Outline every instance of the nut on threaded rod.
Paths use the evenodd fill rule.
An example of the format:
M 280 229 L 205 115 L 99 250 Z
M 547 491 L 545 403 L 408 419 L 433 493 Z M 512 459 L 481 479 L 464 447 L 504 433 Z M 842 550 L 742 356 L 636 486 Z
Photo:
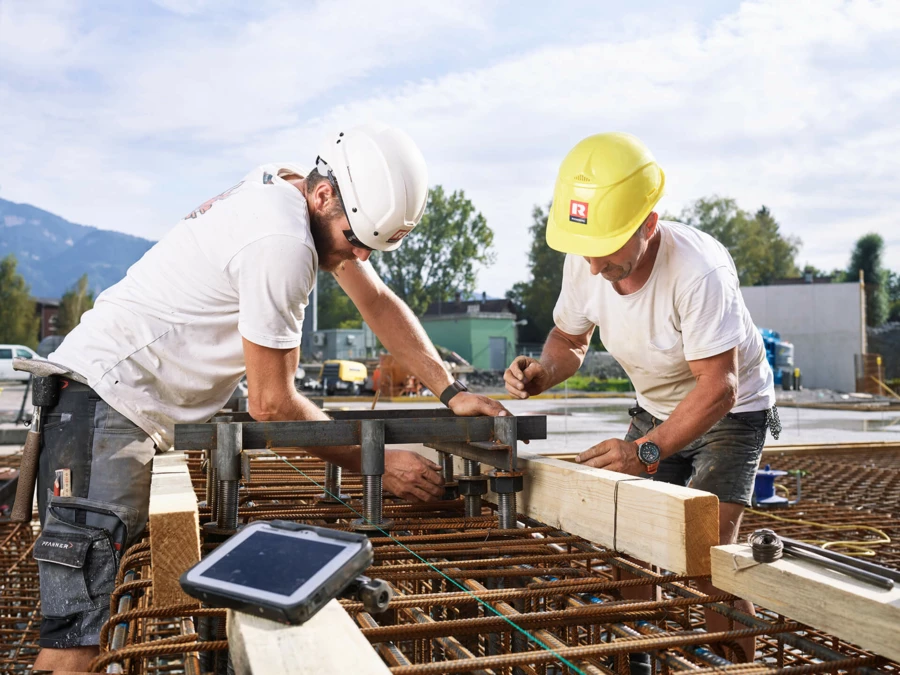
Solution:
M 472 460 L 464 459 L 464 474 L 458 477 L 458 488 L 464 499 L 465 518 L 477 517 L 481 515 L 482 501 L 481 495 L 487 493 L 487 476 L 482 476 L 479 462 Z
M 516 493 L 522 490 L 524 485 L 524 474 L 520 471 L 507 472 L 495 470 L 490 475 L 490 489 L 498 495 L 498 510 L 499 528 L 504 529 L 511 529 L 517 527 L 517 504 Z
M 454 479 L 454 458 L 452 454 L 444 452 L 438 451 L 439 460 L 442 468 L 442 474 L 444 481 L 444 491 L 443 500 L 456 500 L 459 496 L 458 484 Z

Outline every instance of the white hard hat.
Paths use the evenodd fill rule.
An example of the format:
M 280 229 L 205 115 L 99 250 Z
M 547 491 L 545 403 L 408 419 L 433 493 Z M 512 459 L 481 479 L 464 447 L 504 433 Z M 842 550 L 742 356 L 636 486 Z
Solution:
M 367 248 L 384 251 L 391 251 L 399 247 L 403 238 L 411 232 L 420 221 L 424 212 L 428 194 L 427 169 L 424 158 L 413 140 L 402 131 L 385 125 L 375 124 L 356 127 L 341 133 L 325 144 L 317 159 L 316 168 L 321 175 L 328 176 L 330 171 L 337 183 L 351 229 L 347 238 L 361 243 Z

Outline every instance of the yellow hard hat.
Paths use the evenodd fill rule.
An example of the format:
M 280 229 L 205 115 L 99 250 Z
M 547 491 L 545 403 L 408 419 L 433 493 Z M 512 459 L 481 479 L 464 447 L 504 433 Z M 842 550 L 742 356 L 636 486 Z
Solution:
M 588 137 L 576 145 L 563 160 L 557 179 L 546 232 L 547 245 L 556 250 L 591 257 L 600 257 L 612 254 L 625 244 L 651 212 L 663 194 L 665 175 L 646 146 L 634 136 L 624 133 L 605 133 Z

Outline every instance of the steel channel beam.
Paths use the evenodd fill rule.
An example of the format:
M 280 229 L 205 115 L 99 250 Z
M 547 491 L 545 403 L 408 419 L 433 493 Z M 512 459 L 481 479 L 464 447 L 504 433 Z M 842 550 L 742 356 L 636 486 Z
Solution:
M 377 420 L 388 419 L 411 419 L 445 417 L 453 417 L 456 415 L 448 408 L 412 408 L 410 409 L 378 410 L 323 410 L 332 420 L 356 420 L 373 419 Z M 229 413 L 235 422 L 255 422 L 249 413 Z
M 505 471 L 513 471 L 516 461 L 515 456 L 510 446 L 486 442 L 425 442 L 425 446 L 441 452 L 452 454 L 466 459 L 492 466 Z
M 257 449 L 277 447 L 319 447 L 359 445 L 361 438 L 361 420 L 336 420 L 332 421 L 249 422 L 243 423 L 243 449 Z M 494 418 L 485 416 L 473 417 L 444 417 L 394 418 L 384 419 L 384 439 L 387 444 L 432 443 L 439 442 L 486 442 L 495 440 Z M 197 450 L 215 447 L 217 440 L 216 424 L 176 425 L 174 449 L 179 450 Z M 547 434 L 546 416 L 524 416 L 517 419 L 517 433 L 519 440 L 545 439 Z

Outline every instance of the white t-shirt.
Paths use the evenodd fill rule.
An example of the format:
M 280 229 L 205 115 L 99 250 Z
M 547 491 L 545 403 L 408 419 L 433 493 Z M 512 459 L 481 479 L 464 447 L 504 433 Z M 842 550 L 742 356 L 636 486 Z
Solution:
M 554 320 L 559 330 L 574 335 L 584 334 L 596 324 L 603 345 L 622 366 L 635 386 L 639 405 L 658 418 L 665 420 L 697 384 L 687 362 L 713 356 L 738 346 L 739 389 L 733 412 L 768 410 L 775 402 L 773 375 L 766 359 L 763 341 L 744 304 L 734 263 L 726 249 L 712 237 L 696 229 L 674 222 L 659 221 L 661 239 L 657 258 L 648 281 L 635 293 L 621 296 L 602 275 L 592 276 L 589 263 L 582 257 L 570 254 L 566 257 L 561 293 L 554 311 Z
M 125 278 L 103 292 L 78 325 L 49 358 L 85 376 L 91 387 L 111 406 L 147 432 L 161 451 L 172 447 L 175 423 L 195 423 L 207 420 L 225 404 L 246 370 L 241 337 L 265 347 L 288 349 L 299 346 L 304 309 L 316 279 L 318 259 L 310 228 L 306 199 L 296 187 L 278 177 L 280 169 L 303 176 L 306 171 L 289 164 L 271 164 L 254 169 L 242 182 L 208 201 L 189 214 L 129 269 Z

